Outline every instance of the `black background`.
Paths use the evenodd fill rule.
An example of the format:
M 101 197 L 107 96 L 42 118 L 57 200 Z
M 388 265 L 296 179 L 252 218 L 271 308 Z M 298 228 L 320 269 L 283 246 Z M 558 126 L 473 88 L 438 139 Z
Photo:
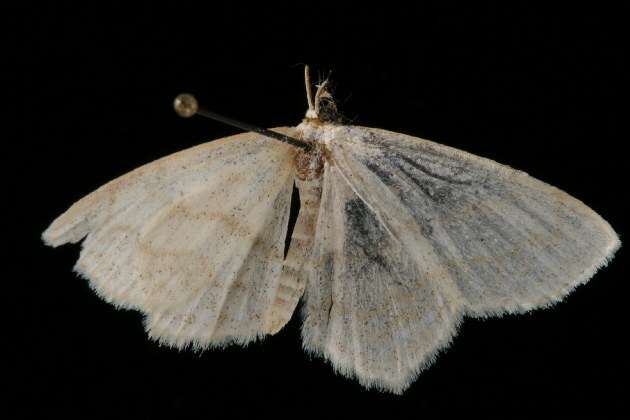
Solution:
M 523 170 L 576 196 L 602 215 L 623 236 L 628 231 L 627 180 L 627 94 L 623 89 L 628 51 L 622 40 L 625 11 L 572 5 L 552 10 L 507 2 L 460 7 L 444 1 L 436 5 L 332 6 L 312 2 L 302 7 L 240 4 L 229 7 L 210 2 L 157 6 L 139 2 L 102 6 L 55 2 L 48 6 L 32 6 L 20 19 L 22 30 L 10 38 L 20 49 L 21 107 L 19 139 L 7 154 L 6 163 L 17 175 L 8 180 L 19 219 L 9 255 L 18 270 L 8 278 L 22 286 L 14 321 L 19 333 L 9 346 L 17 354 L 6 362 L 14 377 L 11 398 L 18 415 L 41 414 L 133 416 L 137 418 L 195 416 L 203 418 L 252 413 L 299 418 L 309 413 L 332 417 L 342 412 L 430 418 L 455 414 L 512 417 L 563 413 L 619 414 L 626 408 L 628 365 L 626 298 L 628 273 L 624 247 L 610 265 L 552 309 L 498 319 L 466 320 L 452 346 L 401 396 L 365 390 L 355 382 L 336 375 L 326 362 L 302 352 L 297 316 L 279 334 L 244 348 L 232 347 L 197 354 L 162 348 L 145 336 L 140 313 L 120 311 L 100 300 L 72 270 L 79 247 L 45 248 L 38 235 L 73 202 L 113 178 L 155 158 L 237 131 L 202 118 L 181 119 L 172 112 L 172 98 L 181 91 L 194 92 L 207 108 L 263 126 L 297 125 L 306 111 L 302 64 L 309 63 L 315 74 L 331 75 L 340 111 L 356 124 L 378 127 L 439 141 Z

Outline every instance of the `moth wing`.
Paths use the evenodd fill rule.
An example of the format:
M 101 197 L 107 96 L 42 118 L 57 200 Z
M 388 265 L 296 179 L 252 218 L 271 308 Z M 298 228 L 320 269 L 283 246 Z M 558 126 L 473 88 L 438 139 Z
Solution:
M 293 151 L 291 147 L 252 133 L 244 133 L 197 146 L 152 162 L 108 183 L 80 200 L 53 222 L 42 236 L 46 243 L 55 246 L 85 238 L 75 270 L 87 279 L 101 297 L 118 306 L 140 310 L 147 314 L 146 326 L 151 336 L 167 344 L 181 347 L 189 343 L 201 347 L 234 341 L 246 342 L 266 333 L 282 262 L 293 181 Z M 275 129 L 291 135 L 291 128 Z
M 556 188 L 510 167 L 437 143 L 383 130 L 351 126 L 342 140 L 334 143 L 333 154 L 340 167 L 352 177 L 355 189 L 366 197 L 394 230 L 409 229 L 418 238 L 429 242 L 441 265 L 447 268 L 465 303 L 467 313 L 479 316 L 526 311 L 556 303 L 577 286 L 589 280 L 599 267 L 606 264 L 620 245 L 619 237 L 605 220 L 579 200 Z M 395 227 L 395 222 L 403 220 L 406 225 Z
M 610 258 L 620 244 L 615 232 L 602 218 L 583 204 L 560 190 L 503 165 L 436 143 L 382 130 L 347 126 L 339 128 L 335 138 L 327 144 L 329 160 L 325 167 L 323 193 L 305 295 L 303 338 L 305 347 L 330 359 L 335 367 L 344 374 L 356 377 L 363 384 L 400 393 L 451 339 L 463 314 L 485 316 L 504 313 L 525 311 L 557 302 L 577 285 L 584 282 Z
M 390 231 L 371 204 L 355 192 L 338 165 L 325 163 L 322 196 L 314 241 L 309 263 L 304 268 L 306 284 L 302 335 L 305 349 L 330 359 L 336 371 L 350 377 L 355 377 L 363 386 L 384 389 L 397 393 L 402 392 L 425 364 L 432 359 L 438 349 L 446 345 L 453 335 L 460 318 L 459 303 L 453 296 L 452 285 L 446 281 L 447 271 L 430 259 L 430 248 L 411 251 L 407 244 Z M 426 264 L 419 264 L 417 258 L 423 251 L 427 251 Z

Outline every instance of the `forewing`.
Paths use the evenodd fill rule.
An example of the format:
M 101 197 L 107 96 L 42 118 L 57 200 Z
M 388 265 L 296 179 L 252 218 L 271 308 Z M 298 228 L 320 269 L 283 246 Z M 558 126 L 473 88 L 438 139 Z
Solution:
M 619 245 L 617 236 L 607 223 L 585 205 L 561 191 L 511 168 L 435 143 L 381 130 L 341 126 L 326 144 L 327 154 L 322 201 L 306 288 L 303 335 L 305 347 L 330 359 L 335 367 L 344 374 L 357 377 L 362 384 L 400 392 L 451 338 L 463 314 L 482 316 L 527 310 L 556 302 L 577 285 L 587 280 L 612 254 Z
M 450 278 L 461 294 L 468 314 L 483 316 L 508 312 L 521 312 L 557 302 L 576 286 L 588 280 L 612 255 L 620 243 L 616 234 L 606 221 L 581 202 L 556 188 L 509 167 L 443 145 L 396 133 L 359 127 L 349 127 L 331 146 L 333 158 L 355 187 L 388 223 L 395 232 L 410 231 L 422 241 L 429 243 L 440 264 L 448 270 Z M 396 225 L 403 220 L 405 225 Z
M 197 146 L 164 158 L 139 168 L 105 185 L 79 201 L 51 224 L 42 237 L 49 244 L 55 246 L 84 239 L 80 257 L 75 268 L 103 298 L 117 305 L 141 310 L 147 314 L 146 326 L 152 336 L 170 345 L 182 346 L 189 343 L 201 347 L 233 341 L 246 342 L 265 333 L 265 322 L 270 310 L 281 268 L 293 180 L 293 150 L 288 146 L 252 133 L 245 133 Z M 278 129 L 288 134 L 290 129 Z

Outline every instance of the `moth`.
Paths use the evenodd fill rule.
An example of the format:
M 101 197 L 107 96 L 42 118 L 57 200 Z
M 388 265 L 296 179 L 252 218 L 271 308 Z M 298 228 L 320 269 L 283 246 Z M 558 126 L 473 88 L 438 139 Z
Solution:
M 84 241 L 75 271 L 85 278 L 100 297 L 117 306 L 143 312 L 149 337 L 171 347 L 205 349 L 234 343 L 242 345 L 279 331 L 288 321 L 302 298 L 302 337 L 305 350 L 327 359 L 338 373 L 355 378 L 364 386 L 401 394 L 449 343 L 464 317 L 485 317 L 524 312 L 553 305 L 606 264 L 620 245 L 618 236 L 606 221 L 580 201 L 558 189 L 507 166 L 441 144 L 381 129 L 339 124 L 324 116 L 332 103 L 325 81 L 313 97 L 306 67 L 308 112 L 299 126 L 246 132 L 200 145 L 154 161 L 108 183 L 75 203 L 43 232 L 44 243 L 53 246 Z M 284 251 L 293 185 L 299 189 L 300 208 L 286 257 Z M 179 97 L 176 108 L 184 117 L 201 112 L 192 97 Z

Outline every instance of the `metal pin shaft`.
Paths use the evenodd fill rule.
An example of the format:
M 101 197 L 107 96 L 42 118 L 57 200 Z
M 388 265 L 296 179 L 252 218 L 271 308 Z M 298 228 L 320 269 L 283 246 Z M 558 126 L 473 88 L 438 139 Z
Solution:
M 184 93 L 177 96 L 174 101 L 174 107 L 177 114 L 185 118 L 189 118 L 196 114 L 211 119 L 218 121 L 231 126 L 239 128 L 243 130 L 257 133 L 291 145 L 300 148 L 307 150 L 311 148 L 310 144 L 292 137 L 260 127 L 224 116 L 203 108 L 199 107 L 198 103 L 194 96 L 189 94 Z

